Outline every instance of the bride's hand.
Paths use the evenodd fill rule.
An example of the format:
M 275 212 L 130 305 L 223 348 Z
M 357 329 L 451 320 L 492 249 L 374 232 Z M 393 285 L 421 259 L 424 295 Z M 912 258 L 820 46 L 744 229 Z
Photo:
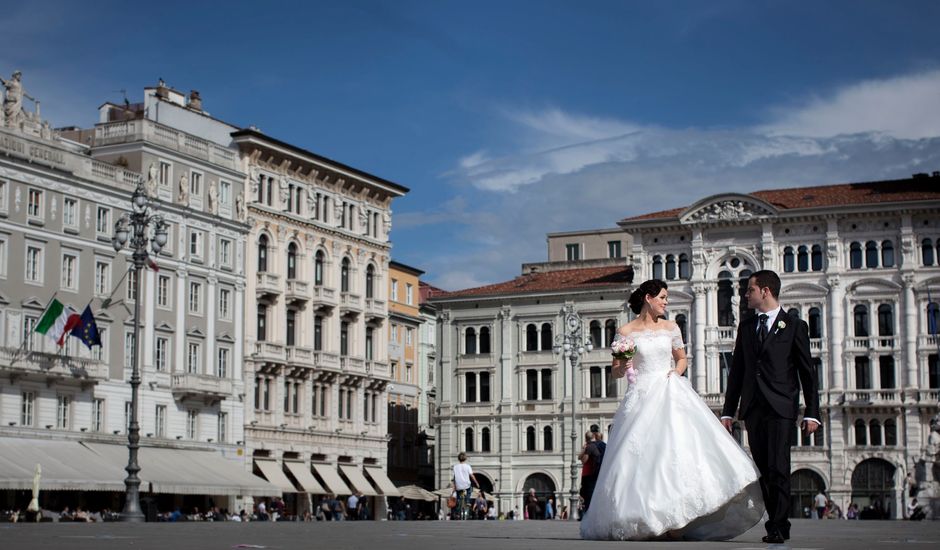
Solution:
M 667 378 L 673 376 L 673 375 L 680 376 L 681 376 L 681 373 L 676 369 L 671 369 L 667 374 Z
M 628 369 L 633 366 L 633 359 L 628 360 L 616 359 L 614 361 L 614 365 L 612 369 L 612 375 L 615 379 L 624 377 Z

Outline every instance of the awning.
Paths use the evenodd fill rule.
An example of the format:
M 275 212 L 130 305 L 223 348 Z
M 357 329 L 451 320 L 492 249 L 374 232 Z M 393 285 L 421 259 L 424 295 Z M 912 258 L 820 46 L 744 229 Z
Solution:
M 382 494 L 389 496 L 401 496 L 400 492 L 387 476 L 384 470 L 378 467 L 372 467 L 366 466 L 365 471 L 366 473 L 378 487 Z
M 284 473 L 280 464 L 272 460 L 266 460 L 258 459 L 254 462 L 259 468 L 266 479 L 271 483 L 280 488 L 283 492 L 294 493 L 299 492 L 295 486 L 291 482 Z
M 32 489 L 36 463 L 41 464 L 40 490 L 113 491 L 125 491 L 125 486 L 123 480 L 126 475 L 121 466 L 102 459 L 77 441 L 27 439 L 6 437 L 1 437 L 0 442 L 0 489 Z M 124 465 L 128 460 L 127 449 L 123 448 Z
M 140 447 L 138 461 L 141 468 L 139 475 L 142 481 L 141 492 L 150 491 L 154 493 L 212 495 L 273 496 L 282 493 L 280 488 L 246 471 L 241 463 L 226 458 L 217 452 L 156 447 Z M 82 443 L 102 460 L 123 468 L 127 461 L 127 449 L 123 446 L 95 443 Z
M 322 479 L 330 492 L 337 495 L 349 495 L 353 492 L 347 487 L 334 468 L 328 465 L 314 463 L 313 468 Z
M 372 486 L 364 476 L 362 472 L 358 466 L 345 464 L 341 464 L 340 469 L 352 485 L 365 496 L 376 496 L 379 494 Z
M 305 464 L 301 462 L 285 461 L 285 464 L 306 493 L 313 494 L 326 494 L 327 492 L 319 483 L 310 471 L 309 467 Z

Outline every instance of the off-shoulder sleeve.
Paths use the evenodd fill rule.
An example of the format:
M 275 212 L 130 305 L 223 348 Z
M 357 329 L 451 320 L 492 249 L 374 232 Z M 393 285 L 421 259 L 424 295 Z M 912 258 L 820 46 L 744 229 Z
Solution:
M 683 341 L 681 332 L 678 326 L 675 326 L 672 332 L 672 349 L 677 349 L 684 348 L 685 345 Z

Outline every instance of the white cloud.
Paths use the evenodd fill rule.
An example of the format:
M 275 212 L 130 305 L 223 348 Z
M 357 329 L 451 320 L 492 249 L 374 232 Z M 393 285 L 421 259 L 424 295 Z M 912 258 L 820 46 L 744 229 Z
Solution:
M 794 106 L 780 108 L 773 111 L 773 120 L 762 129 L 770 134 L 785 134 L 820 137 L 876 131 L 900 138 L 922 138 L 940 135 L 940 69 L 928 72 L 885 79 L 865 81 L 838 90 L 826 97 L 812 98 Z

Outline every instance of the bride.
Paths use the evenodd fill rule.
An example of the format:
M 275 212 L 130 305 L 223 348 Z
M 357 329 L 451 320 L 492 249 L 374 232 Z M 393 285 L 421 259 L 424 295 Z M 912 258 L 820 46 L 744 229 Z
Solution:
M 681 335 L 676 323 L 663 319 L 668 301 L 667 284 L 654 278 L 643 283 L 629 298 L 629 307 L 639 317 L 619 329 L 619 336 L 635 344 L 635 356 L 629 361 L 615 359 L 612 370 L 615 377 L 621 377 L 633 366 L 636 373 L 614 417 L 605 455 L 590 505 L 579 526 L 583 539 L 620 540 L 682 539 L 691 540 L 727 540 L 744 533 L 759 522 L 764 511 L 755 465 L 682 375 L 688 366 Z

